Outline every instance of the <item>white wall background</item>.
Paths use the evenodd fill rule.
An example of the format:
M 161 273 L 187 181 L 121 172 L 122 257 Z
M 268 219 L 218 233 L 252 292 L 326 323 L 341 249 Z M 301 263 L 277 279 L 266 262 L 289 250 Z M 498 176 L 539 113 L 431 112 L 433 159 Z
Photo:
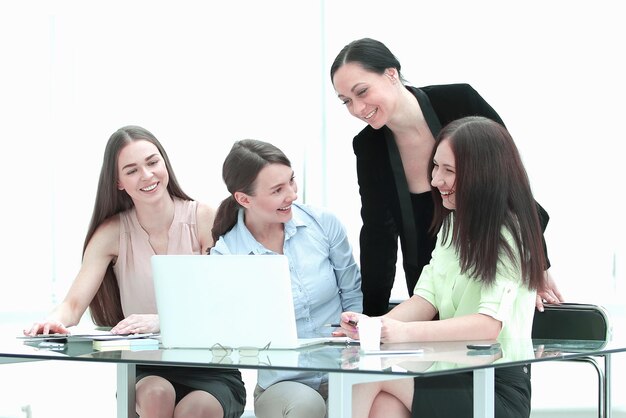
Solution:
M 363 125 L 348 114 L 335 95 L 327 72 L 334 57 L 345 44 L 358 37 L 373 37 L 385 42 L 401 61 L 404 75 L 414 86 L 468 81 L 502 116 L 522 152 L 537 198 L 552 216 L 546 233 L 554 277 L 568 300 L 604 304 L 617 316 L 616 332 L 622 333 L 626 289 L 626 227 L 623 214 L 622 130 L 617 129 L 623 117 L 626 89 L 623 45 L 626 33 L 618 1 L 532 1 L 514 3 L 482 0 L 472 2 L 372 0 L 316 1 L 241 1 L 210 3 L 190 1 L 110 1 L 105 3 L 37 0 L 26 2 L 0 1 L 0 133 L 5 152 L 0 167 L 4 190 L 1 258 L 4 276 L 0 300 L 0 319 L 6 325 L 39 318 L 61 300 L 78 269 L 83 239 L 90 218 L 104 145 L 112 132 L 125 124 L 139 124 L 151 130 L 165 146 L 184 189 L 195 198 L 216 205 L 226 195 L 220 176 L 221 164 L 233 140 L 253 137 L 275 143 L 291 157 L 301 189 L 301 200 L 331 208 L 345 223 L 358 256 L 359 202 L 351 140 Z M 566 400 L 557 404 L 584 408 L 595 405 L 592 386 L 590 400 Z M 536 390 L 534 401 L 539 407 L 551 408 L 551 395 Z M 81 384 L 68 381 L 66 388 L 47 388 L 64 394 L 81 391 Z M 624 389 L 624 382 L 616 378 L 614 393 Z M 614 366 L 624 368 L 623 360 L 616 356 Z M 617 407 L 625 407 L 624 400 L 613 399 Z M 395 294 L 404 295 L 402 285 Z

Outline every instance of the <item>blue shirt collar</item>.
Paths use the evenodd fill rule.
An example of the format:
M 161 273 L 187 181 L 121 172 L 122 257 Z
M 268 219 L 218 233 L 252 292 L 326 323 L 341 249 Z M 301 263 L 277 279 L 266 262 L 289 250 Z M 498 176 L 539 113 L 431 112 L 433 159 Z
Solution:
M 245 224 L 244 217 L 245 212 L 243 208 L 239 208 L 237 223 L 233 229 L 233 231 L 241 238 L 241 242 L 246 246 L 246 253 L 250 254 L 259 255 L 274 253 L 267 249 L 256 240 Z M 301 215 L 301 210 L 296 204 L 292 204 L 292 218 L 288 222 L 284 224 L 285 238 L 285 242 L 296 234 L 299 227 L 307 227 L 307 222 Z

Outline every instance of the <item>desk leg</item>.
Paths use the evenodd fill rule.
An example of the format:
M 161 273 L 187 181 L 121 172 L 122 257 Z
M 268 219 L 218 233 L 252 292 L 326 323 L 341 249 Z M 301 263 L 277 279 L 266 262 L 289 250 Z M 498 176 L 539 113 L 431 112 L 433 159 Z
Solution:
M 476 418 L 494 418 L 495 403 L 495 397 L 494 368 L 487 368 L 485 369 L 478 369 L 473 371 L 474 379 L 474 412 L 473 416 Z
M 136 418 L 135 393 L 136 365 L 131 363 L 119 363 L 117 366 L 117 418 Z
M 604 412 L 603 416 L 606 418 L 610 418 L 612 414 L 611 407 L 611 354 L 604 354 L 604 360 L 605 364 L 604 365 L 604 400 L 603 406 Z
M 352 391 L 352 384 L 354 383 L 349 377 L 342 373 L 329 373 L 329 384 L 328 407 L 328 418 L 336 418 L 351 417 Z

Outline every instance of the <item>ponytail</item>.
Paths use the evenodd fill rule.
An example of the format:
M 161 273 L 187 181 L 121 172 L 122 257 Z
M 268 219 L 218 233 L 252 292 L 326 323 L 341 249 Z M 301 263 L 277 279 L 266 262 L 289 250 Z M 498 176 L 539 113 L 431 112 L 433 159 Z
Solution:
M 231 195 L 223 200 L 219 206 L 214 220 L 212 229 L 211 231 L 214 244 L 215 245 L 220 237 L 232 229 L 236 225 L 239 206 L 234 197 Z
M 290 161 L 280 149 L 269 143 L 251 139 L 246 139 L 235 142 L 223 164 L 222 177 L 227 189 L 231 195 L 222 201 L 218 208 L 211 232 L 213 240 L 215 245 L 221 236 L 225 234 L 233 228 L 237 222 L 239 206 L 234 197 L 234 193 L 241 192 L 251 196 L 255 194 L 255 182 L 260 171 L 268 164 L 280 164 L 291 167 Z

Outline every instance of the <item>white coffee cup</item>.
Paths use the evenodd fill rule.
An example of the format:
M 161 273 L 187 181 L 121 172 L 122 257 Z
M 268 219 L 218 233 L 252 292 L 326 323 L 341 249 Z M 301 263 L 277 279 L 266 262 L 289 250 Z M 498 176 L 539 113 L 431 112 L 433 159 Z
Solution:
M 357 326 L 359 334 L 360 344 L 360 349 L 365 352 L 370 351 L 376 351 L 380 350 L 381 326 L 381 319 L 378 317 L 360 317 Z

